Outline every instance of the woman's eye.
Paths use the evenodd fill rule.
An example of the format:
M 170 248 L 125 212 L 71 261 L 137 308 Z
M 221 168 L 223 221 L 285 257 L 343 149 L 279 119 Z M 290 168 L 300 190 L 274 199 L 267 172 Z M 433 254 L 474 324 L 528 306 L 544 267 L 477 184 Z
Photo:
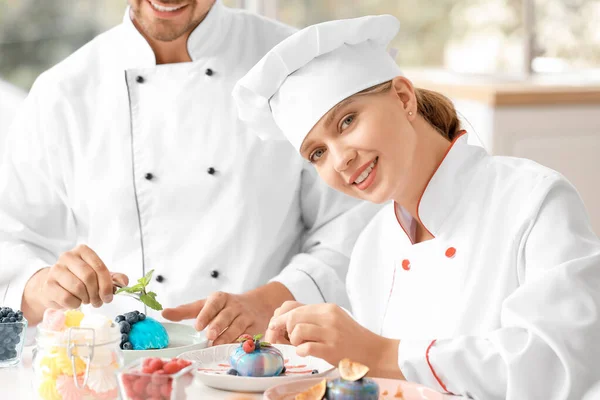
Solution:
M 309 160 L 312 162 L 316 162 L 324 153 L 325 152 L 324 149 L 317 149 L 310 155 Z
M 343 130 L 347 128 L 353 121 L 354 120 L 354 116 L 353 115 L 349 115 L 343 120 L 340 126 L 340 129 Z

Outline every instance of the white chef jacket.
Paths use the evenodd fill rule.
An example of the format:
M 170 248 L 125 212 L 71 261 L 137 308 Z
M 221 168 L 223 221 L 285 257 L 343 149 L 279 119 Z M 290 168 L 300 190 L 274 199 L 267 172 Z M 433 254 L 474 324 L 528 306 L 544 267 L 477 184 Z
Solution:
M 350 300 L 357 320 L 376 333 L 400 340 L 398 363 L 406 378 L 436 389 L 479 399 L 551 400 L 580 398 L 600 376 L 600 242 L 593 232 L 585 208 L 575 189 L 558 173 L 528 160 L 506 157 L 492 157 L 479 147 L 468 145 L 466 134 L 456 140 L 427 185 L 418 205 L 418 217 L 435 239 L 413 244 L 415 222 L 400 205 L 390 204 L 378 213 L 360 236 L 353 253 L 347 279 Z
M 228 9 L 218 0 L 202 23 L 192 32 L 187 45 L 193 62 L 157 65 L 151 48 L 133 24 L 127 11 L 122 24 L 99 36 L 52 69 L 41 75 L 34 85 L 12 133 L 6 160 L 0 171 L 0 272 L 12 281 L 1 293 L 5 303 L 19 308 L 25 283 L 36 270 L 54 264 L 60 254 L 83 242 L 97 252 L 110 270 L 124 272 L 134 281 L 152 268 L 162 281 L 149 285 L 165 308 L 200 299 L 217 290 L 235 293 L 244 292 L 273 280 L 284 283 L 298 301 L 347 303 L 345 280 L 351 250 L 358 235 L 379 208 L 335 192 L 320 181 L 313 167 L 301 158 L 287 142 L 264 142 L 249 132 L 237 117 L 231 94 L 234 85 L 271 47 L 293 32 L 292 28 L 244 11 Z M 110 316 L 139 306 L 135 301 L 118 295 L 113 303 L 99 310 Z M 159 314 L 146 309 L 155 318 Z
M 0 156 L 1 158 L 2 151 L 5 147 L 5 142 L 8 131 L 14 116 L 17 110 L 26 97 L 26 93 L 20 89 L 7 82 L 0 79 Z

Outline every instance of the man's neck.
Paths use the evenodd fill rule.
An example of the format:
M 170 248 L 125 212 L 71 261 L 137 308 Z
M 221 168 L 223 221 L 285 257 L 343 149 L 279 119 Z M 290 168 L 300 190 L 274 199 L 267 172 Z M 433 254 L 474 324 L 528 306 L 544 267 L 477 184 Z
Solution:
M 158 64 L 165 64 L 187 62 L 192 61 L 191 56 L 189 54 L 187 46 L 188 39 L 190 34 L 188 33 L 172 41 L 168 42 L 158 41 L 152 39 L 146 38 L 152 49 L 155 55 L 157 65 Z
M 160 41 L 149 37 L 133 18 L 133 23 L 136 28 L 149 44 L 155 54 L 156 64 L 165 64 L 187 62 L 193 61 L 188 53 L 187 42 L 191 33 L 189 32 L 172 41 Z

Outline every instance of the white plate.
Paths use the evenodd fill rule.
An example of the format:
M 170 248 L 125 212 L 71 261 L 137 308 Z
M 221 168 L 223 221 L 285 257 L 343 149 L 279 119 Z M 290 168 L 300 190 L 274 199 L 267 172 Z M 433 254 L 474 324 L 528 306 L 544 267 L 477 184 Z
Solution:
M 226 375 L 227 367 L 219 367 L 218 364 L 229 364 L 229 355 L 232 349 L 240 344 L 227 344 L 181 354 L 180 358 L 195 362 L 198 368 L 215 369 L 224 371 L 220 374 L 204 371 L 194 370 L 195 379 L 210 387 L 223 390 L 241 392 L 263 392 L 271 387 L 282 383 L 304 379 L 324 376 L 335 369 L 323 359 L 312 357 L 301 357 L 296 354 L 295 347 L 287 345 L 273 345 L 282 352 L 286 363 L 286 367 L 289 372 L 299 371 L 297 366 L 306 365 L 300 370 L 305 371 L 319 370 L 319 374 L 298 374 L 273 377 L 249 377 Z
M 173 358 L 178 356 L 182 353 L 206 348 L 208 344 L 208 340 L 203 332 L 197 332 L 192 326 L 178 323 L 164 322 L 160 322 L 165 328 L 169 337 L 169 344 L 167 348 L 150 350 L 122 350 L 124 357 L 125 365 L 129 364 L 137 359 L 150 357 Z

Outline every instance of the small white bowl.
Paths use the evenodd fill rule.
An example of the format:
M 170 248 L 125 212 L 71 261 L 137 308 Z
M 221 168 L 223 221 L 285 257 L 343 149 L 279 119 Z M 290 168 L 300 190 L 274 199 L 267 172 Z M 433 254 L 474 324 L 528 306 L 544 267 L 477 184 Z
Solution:
M 166 330 L 169 337 L 169 345 L 163 349 L 141 350 L 122 350 L 125 364 L 127 365 L 140 358 L 154 357 L 165 358 L 174 358 L 185 352 L 207 348 L 208 342 L 204 332 L 197 332 L 192 326 L 179 323 L 160 322 Z

